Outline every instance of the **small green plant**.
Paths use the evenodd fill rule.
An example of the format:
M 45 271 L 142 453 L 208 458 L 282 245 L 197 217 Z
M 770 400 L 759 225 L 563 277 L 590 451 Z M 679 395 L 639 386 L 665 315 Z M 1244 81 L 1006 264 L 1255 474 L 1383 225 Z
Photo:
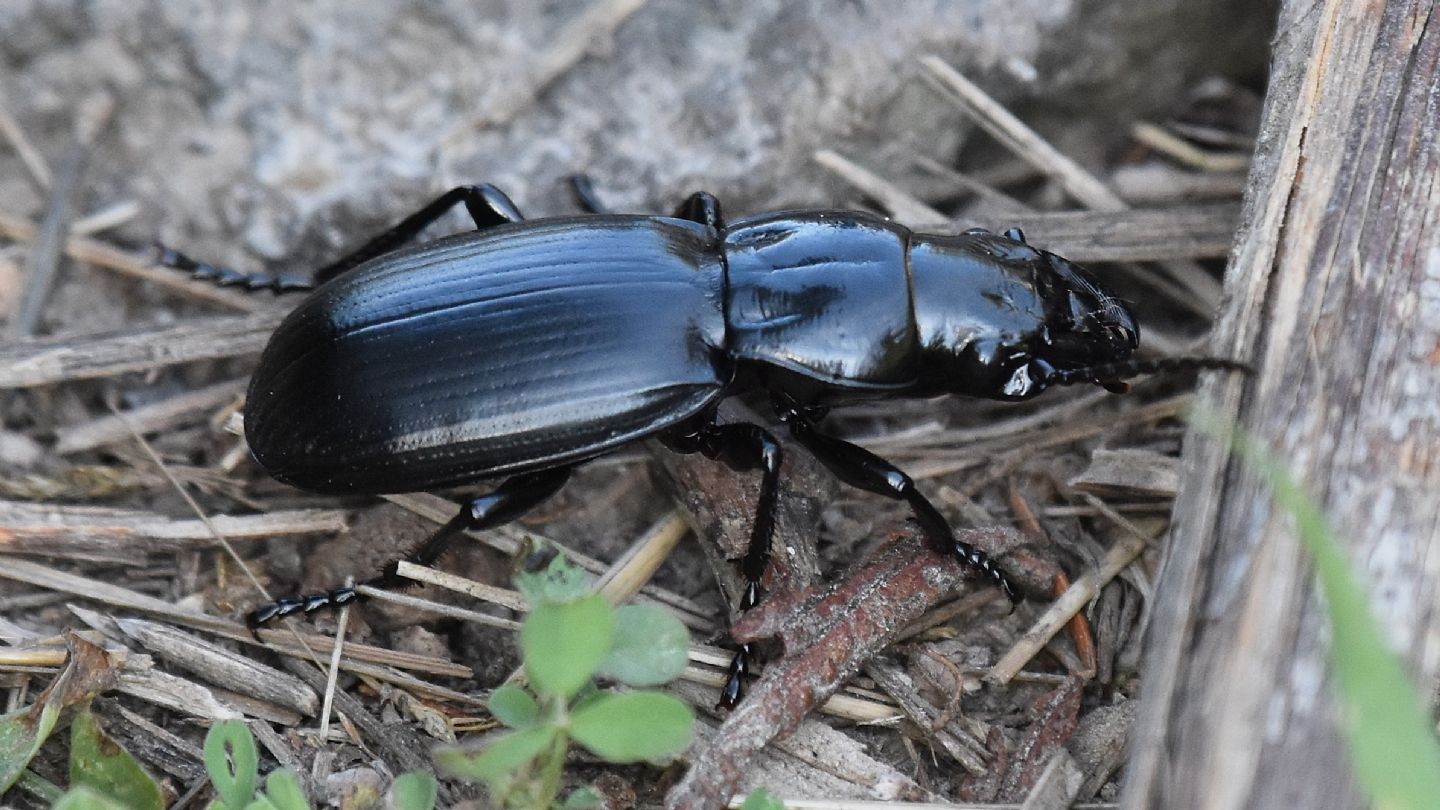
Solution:
M 204 762 L 217 796 L 210 806 L 211 810 L 309 810 L 310 806 L 296 774 L 288 768 L 271 772 L 265 781 L 264 791 L 259 791 L 258 754 L 251 732 L 241 720 L 216 722 L 207 735 L 204 746 Z M 432 810 L 435 806 L 437 785 L 433 775 L 413 771 L 398 777 L 390 789 L 390 805 L 398 810 Z
M 632 687 L 656 686 L 677 677 L 687 663 L 688 635 L 681 622 L 662 609 L 643 605 L 615 608 L 593 591 L 584 574 L 559 556 L 541 572 L 520 574 L 516 584 L 533 608 L 521 628 L 521 648 L 529 689 L 513 684 L 496 689 L 489 702 L 490 712 L 511 731 L 480 750 L 448 749 L 437 753 L 437 764 L 457 776 L 485 783 L 498 806 L 516 808 L 597 807 L 600 797 L 588 788 L 576 792 L 557 805 L 565 756 L 571 739 L 605 761 L 620 763 L 666 760 L 683 752 L 692 738 L 693 714 L 687 705 L 666 693 L 642 689 L 622 692 L 597 688 L 593 681 L 598 676 Z
M 72 727 L 71 788 L 54 803 L 55 810 L 140 810 L 163 807 L 159 785 L 117 744 L 104 735 L 88 712 L 81 713 Z M 266 779 L 263 791 L 259 790 L 259 760 L 253 737 L 243 721 L 231 720 L 216 723 L 207 734 L 204 746 L 204 764 L 217 794 L 210 810 L 311 810 L 296 773 L 288 769 L 273 770 Z M 398 778 L 390 790 L 391 806 L 400 810 L 434 810 L 437 786 L 433 775 L 411 772 Z
M 785 810 L 785 805 L 781 800 L 771 795 L 767 789 L 762 786 L 752 791 L 746 798 L 741 806 L 741 810 Z

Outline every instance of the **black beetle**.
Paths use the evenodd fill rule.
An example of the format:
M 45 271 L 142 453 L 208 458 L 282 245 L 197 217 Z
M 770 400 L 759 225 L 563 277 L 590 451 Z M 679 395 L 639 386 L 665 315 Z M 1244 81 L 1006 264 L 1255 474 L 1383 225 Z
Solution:
M 816 424 L 831 406 L 867 399 L 953 394 L 1003 400 L 1027 400 L 1050 386 L 1087 382 L 1122 390 L 1120 378 L 1167 368 L 1237 367 L 1213 357 L 1134 361 L 1140 331 L 1131 312 L 1076 264 L 1027 244 L 1017 229 L 1000 236 L 980 229 L 950 236 L 919 234 L 880 217 L 845 211 L 779 212 L 726 223 L 714 196 L 692 194 L 672 217 L 605 214 L 585 182 L 576 187 L 590 215 L 526 221 L 509 198 L 491 185 L 457 187 L 315 276 L 319 286 L 276 328 L 251 382 L 245 409 L 246 438 L 257 462 L 278 480 L 315 492 L 381 494 L 451 486 L 506 475 L 496 490 L 470 501 L 411 557 L 430 564 L 458 532 L 506 523 L 558 491 L 576 464 L 651 435 L 679 453 L 702 453 L 737 469 L 762 471 L 761 493 L 743 571 L 747 585 L 741 608 L 757 604 L 771 544 L 781 446 L 764 426 L 715 422 L 717 402 L 733 394 L 763 389 L 795 439 L 847 484 L 907 502 L 931 543 L 956 554 L 1015 599 L 1012 585 L 981 551 L 955 540 L 947 521 L 901 470 L 863 448 L 823 433 Z M 292 277 L 245 275 L 217 269 L 163 249 L 160 262 L 221 282 L 286 291 L 310 286 Z M 461 202 L 478 230 L 397 249 Z M 252 623 L 354 599 L 349 588 L 276 603 L 251 615 Z M 723 701 L 733 705 L 750 655 L 743 649 L 732 666 Z M 392 567 L 367 585 L 402 586 Z

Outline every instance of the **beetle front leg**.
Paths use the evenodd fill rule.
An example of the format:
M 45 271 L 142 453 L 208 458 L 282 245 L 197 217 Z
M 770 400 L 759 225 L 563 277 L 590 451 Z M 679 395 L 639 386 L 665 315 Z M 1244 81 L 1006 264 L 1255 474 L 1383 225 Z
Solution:
M 514 476 L 501 483 L 494 491 L 473 499 L 463 506 L 457 515 L 432 534 L 420 547 L 404 558 L 407 562 L 427 566 L 433 565 L 447 550 L 451 542 L 466 531 L 496 527 L 514 520 L 553 495 L 568 481 L 573 467 L 565 467 Z M 343 606 L 360 598 L 356 587 L 345 586 L 325 592 L 281 599 L 252 611 L 247 617 L 247 625 L 252 629 L 276 619 L 299 612 L 308 613 L 321 609 Z M 398 575 L 398 561 L 386 565 L 381 575 L 365 581 L 360 585 L 392 590 L 406 587 L 414 583 Z
M 474 221 L 477 231 L 503 224 L 522 221 L 524 217 L 507 195 L 489 183 L 455 187 L 385 231 L 379 234 L 351 253 L 315 272 L 316 283 L 323 283 L 371 259 L 391 252 L 412 239 L 459 204 L 463 203 Z
M 857 488 L 906 502 L 911 508 L 929 543 L 939 552 L 953 554 L 981 573 L 1002 590 L 1013 604 L 1020 600 L 1018 593 L 1006 577 L 985 553 L 967 543 L 957 540 L 948 522 L 938 510 L 916 487 L 912 479 L 890 462 L 855 444 L 821 433 L 803 409 L 791 406 L 781 408 L 781 418 L 786 421 L 794 438 L 842 481 Z
M 774 530 L 780 468 L 783 457 L 782 447 L 774 436 L 758 425 L 739 423 L 720 425 L 710 421 L 693 431 L 676 431 L 661 437 L 667 446 L 679 453 L 700 453 L 709 458 L 723 462 L 736 471 L 760 470 L 762 474 L 760 493 L 750 539 L 741 567 L 746 586 L 738 607 L 743 611 L 754 607 L 760 601 L 762 580 L 769 563 Z M 730 664 L 720 700 L 720 706 L 731 709 L 738 703 L 743 689 L 743 680 L 755 655 L 753 645 L 743 643 Z

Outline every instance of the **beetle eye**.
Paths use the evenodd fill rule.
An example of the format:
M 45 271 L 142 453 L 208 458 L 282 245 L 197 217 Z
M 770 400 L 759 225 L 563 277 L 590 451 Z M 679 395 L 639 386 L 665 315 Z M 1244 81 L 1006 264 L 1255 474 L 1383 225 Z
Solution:
M 1133 350 L 1138 348 L 1138 333 L 1121 325 L 1112 323 L 1105 326 L 1105 332 L 1107 339 L 1115 345 Z

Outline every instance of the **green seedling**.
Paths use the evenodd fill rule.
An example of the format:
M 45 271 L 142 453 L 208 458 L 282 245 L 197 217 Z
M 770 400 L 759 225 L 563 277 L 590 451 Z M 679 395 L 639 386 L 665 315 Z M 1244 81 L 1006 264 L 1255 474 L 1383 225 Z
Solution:
M 216 723 L 207 734 L 204 747 L 205 766 L 215 789 L 216 798 L 210 806 L 211 810 L 310 810 L 311 805 L 305 795 L 298 777 L 291 769 L 279 769 L 266 776 L 264 791 L 259 790 L 258 753 L 252 735 L 243 721 L 232 720 Z M 413 772 L 399 776 L 391 787 L 389 806 L 401 810 L 433 810 L 436 801 L 437 785 L 434 776 L 425 773 Z
M 785 810 L 785 805 L 781 800 L 773 796 L 762 786 L 752 791 L 746 798 L 741 806 L 741 810 Z
M 631 687 L 657 686 L 676 678 L 688 661 L 688 633 L 678 620 L 662 609 L 644 605 L 615 608 L 593 590 L 583 574 L 559 556 L 540 572 L 520 574 L 516 584 L 532 607 L 519 636 L 528 688 L 513 684 L 494 690 L 488 705 L 494 717 L 511 730 L 479 751 L 452 749 L 439 751 L 436 763 L 456 776 L 486 783 L 497 805 L 513 808 L 577 808 L 598 806 L 599 796 L 584 788 L 557 804 L 566 752 L 572 740 L 603 760 L 616 763 L 660 762 L 682 754 L 693 736 L 693 714 L 687 705 L 666 693 L 650 690 L 617 691 L 596 688 L 596 677 Z

